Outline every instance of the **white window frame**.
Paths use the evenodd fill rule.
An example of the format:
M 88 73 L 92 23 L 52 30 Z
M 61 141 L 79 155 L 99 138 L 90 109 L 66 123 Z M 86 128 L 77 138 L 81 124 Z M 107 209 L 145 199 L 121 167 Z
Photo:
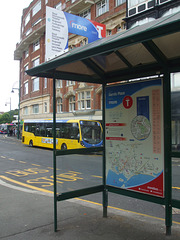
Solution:
M 58 79 L 56 79 L 56 88 L 62 88 L 62 80 Z
M 25 52 L 25 57 L 26 59 L 29 55 L 29 49 L 26 49 Z
M 91 18 L 91 11 L 92 10 L 88 9 L 84 11 L 79 14 L 79 16 L 90 20 Z
M 40 58 L 37 58 L 33 60 L 33 67 L 35 67 L 39 65 L 40 63 Z
M 47 78 L 44 78 L 44 87 L 46 90 L 47 86 Z
M 48 111 L 48 105 L 46 101 L 44 104 L 44 113 L 47 113 Z
M 74 112 L 75 110 L 75 102 L 76 104 L 75 96 L 71 96 L 69 99 L 69 112 Z
M 75 81 L 73 81 L 67 80 L 66 82 L 66 86 L 70 86 L 75 85 Z
M 32 28 L 30 28 L 26 31 L 25 35 L 27 36 L 32 32 Z
M 33 43 L 33 52 L 38 51 L 36 50 L 40 49 L 40 39 L 39 39 L 34 42 Z
M 26 71 L 29 69 L 29 65 L 27 64 L 28 65 L 24 66 L 24 74 L 27 75 Z
M 78 93 L 78 110 L 91 109 L 91 91 L 89 90 L 90 91 L 86 90 L 88 91 L 83 91 Z
M 109 0 L 103 0 L 99 1 L 96 5 L 96 15 L 97 17 L 100 16 L 105 13 L 109 11 Z
M 28 83 L 27 81 L 24 85 L 24 95 L 27 95 L 28 93 Z
M 39 112 L 39 104 L 35 104 L 33 105 L 32 106 L 32 110 L 33 114 L 38 114 Z
M 39 77 L 32 79 L 32 86 L 33 84 L 32 88 L 33 92 L 38 91 L 39 91 Z
M 62 2 L 59 2 L 55 7 L 56 9 L 61 11 L 62 9 Z
M 32 27 L 33 27 L 38 24 L 38 23 L 42 21 L 42 18 L 39 18 L 39 19 L 35 21 L 32 25 Z
M 116 0 L 116 6 L 122 5 L 122 4 L 126 2 L 126 0 Z
M 24 115 L 28 115 L 28 107 L 26 107 L 28 106 L 24 107 Z
M 41 0 L 37 2 L 32 9 L 32 16 L 36 15 L 41 9 Z
M 26 16 L 24 22 L 25 27 L 29 22 L 30 20 L 30 11 Z
M 63 112 L 63 108 L 62 99 L 61 97 L 59 98 L 57 98 L 57 113 L 62 113 Z

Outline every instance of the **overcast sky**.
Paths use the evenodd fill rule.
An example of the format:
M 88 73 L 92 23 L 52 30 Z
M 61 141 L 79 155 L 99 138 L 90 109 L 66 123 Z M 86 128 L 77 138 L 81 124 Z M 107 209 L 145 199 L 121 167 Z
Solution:
M 18 108 L 18 92 L 16 89 L 14 93 L 11 93 L 12 87 L 18 88 L 19 84 L 19 61 L 14 61 L 14 51 L 16 47 L 16 43 L 20 41 L 20 29 L 22 12 L 24 8 L 28 7 L 32 0 L 11 0 L 7 1 L 2 1 L 0 11 L 0 23 L 1 23 L 0 27 L 1 31 L 0 44 L 0 70 L 1 68 L 0 75 L 0 112 L 6 112 L 10 110 L 10 97 L 11 99 L 11 110 Z M 7 103 L 7 106 L 4 105 Z

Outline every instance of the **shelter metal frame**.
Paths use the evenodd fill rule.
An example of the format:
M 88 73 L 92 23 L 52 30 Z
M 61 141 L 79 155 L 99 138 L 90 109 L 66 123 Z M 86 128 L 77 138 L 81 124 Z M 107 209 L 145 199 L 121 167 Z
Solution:
M 54 130 L 54 147 L 53 152 L 54 174 L 54 230 L 57 231 L 57 202 L 72 198 L 99 192 L 103 192 L 103 216 L 107 217 L 108 200 L 108 192 L 111 192 L 155 203 L 165 205 L 165 214 L 166 234 L 171 235 L 172 217 L 172 207 L 180 208 L 180 200 L 172 199 L 172 165 L 171 158 L 176 157 L 180 158 L 180 152 L 172 152 L 171 147 L 171 96 L 170 73 L 180 71 L 180 47 L 179 43 L 180 37 L 180 12 L 157 20 L 125 31 L 104 39 L 102 39 L 82 47 L 74 49 L 67 53 L 27 71 L 30 76 L 53 78 L 53 128 L 56 129 L 56 100 L 55 81 L 57 78 L 82 82 L 97 83 L 102 85 L 103 105 L 103 128 L 105 131 L 105 89 L 107 84 L 119 82 L 137 78 L 141 78 L 156 75 L 163 75 L 164 118 L 164 138 L 165 190 L 165 197 L 163 198 L 153 196 L 135 192 L 107 185 L 106 182 L 106 160 L 105 145 L 100 148 L 65 150 L 56 150 L 56 133 Z M 93 151 L 103 151 L 103 162 L 102 166 L 103 170 L 103 178 L 102 185 L 92 187 L 64 193 L 57 195 L 56 174 L 56 157 L 61 155 L 85 153 L 95 152 Z M 103 139 L 105 144 L 105 132 L 104 130 Z

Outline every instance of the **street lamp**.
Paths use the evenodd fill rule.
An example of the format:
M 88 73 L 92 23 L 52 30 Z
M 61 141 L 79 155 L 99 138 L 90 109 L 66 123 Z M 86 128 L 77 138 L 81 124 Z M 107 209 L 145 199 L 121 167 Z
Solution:
M 19 98 L 18 109 L 18 125 L 17 138 L 20 139 L 20 134 L 19 136 L 20 131 L 18 130 L 20 130 L 20 126 L 19 122 L 20 118 L 20 96 L 19 94 Z M 19 93 L 19 88 L 14 88 L 13 86 L 11 93 L 14 93 L 14 90 L 18 90 Z
M 10 103 L 10 115 L 11 113 L 11 96 L 10 98 L 10 102 L 6 102 L 5 105 L 6 107 L 8 103 L 9 105 Z

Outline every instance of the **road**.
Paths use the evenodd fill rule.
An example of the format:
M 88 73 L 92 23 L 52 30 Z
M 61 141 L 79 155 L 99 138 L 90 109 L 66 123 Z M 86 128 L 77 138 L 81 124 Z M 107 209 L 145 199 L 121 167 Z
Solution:
M 54 151 L 47 149 L 31 147 L 23 145 L 20 141 L 14 138 L 5 137 L 4 135 L 0 135 L 0 180 L 6 183 L 13 188 L 23 191 L 25 189 L 29 189 L 37 191 L 44 194 L 53 194 L 53 163 L 52 159 Z M 102 156 L 98 155 L 72 155 L 68 156 L 64 156 L 58 157 L 57 166 L 57 189 L 58 193 L 70 191 L 102 184 Z M 164 219 L 165 212 L 163 206 L 156 204 L 115 194 L 109 193 L 108 203 L 110 208 L 113 208 L 122 211 L 131 211 L 139 215 L 144 214 L 150 217 Z M 173 159 L 173 197 L 180 200 L 180 176 L 179 172 L 180 168 L 180 159 Z M 102 193 L 100 193 L 81 197 L 82 201 L 90 201 L 95 204 L 102 203 Z M 173 209 L 173 221 L 174 221 L 180 224 L 180 209 Z

